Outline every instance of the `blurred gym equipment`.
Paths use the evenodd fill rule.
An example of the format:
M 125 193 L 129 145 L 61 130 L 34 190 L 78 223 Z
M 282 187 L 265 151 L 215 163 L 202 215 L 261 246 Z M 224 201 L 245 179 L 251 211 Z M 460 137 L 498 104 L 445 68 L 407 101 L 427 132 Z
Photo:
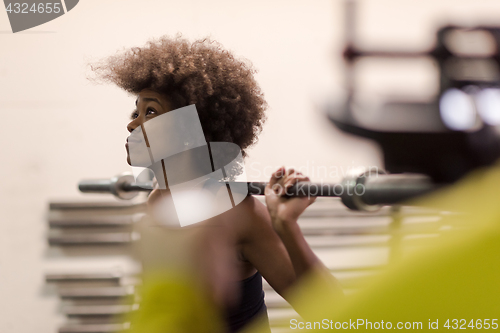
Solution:
M 355 37 L 355 1 L 346 1 L 346 45 L 344 55 L 346 67 L 347 95 L 344 104 L 330 107 L 328 116 L 335 126 L 345 132 L 374 140 L 382 146 L 385 168 L 390 173 L 412 172 L 428 175 L 436 183 L 448 183 L 456 181 L 468 172 L 478 167 L 492 165 L 500 156 L 500 26 L 486 26 L 464 27 L 447 25 L 439 29 L 436 34 L 436 43 L 433 49 L 420 52 L 410 52 L 391 50 L 361 49 L 356 46 Z M 362 117 L 364 112 L 356 101 L 357 91 L 355 76 L 357 60 L 370 57 L 398 59 L 426 57 L 433 60 L 439 72 L 439 91 L 434 99 L 426 102 L 418 101 L 386 101 L 380 109 L 376 110 L 377 117 Z

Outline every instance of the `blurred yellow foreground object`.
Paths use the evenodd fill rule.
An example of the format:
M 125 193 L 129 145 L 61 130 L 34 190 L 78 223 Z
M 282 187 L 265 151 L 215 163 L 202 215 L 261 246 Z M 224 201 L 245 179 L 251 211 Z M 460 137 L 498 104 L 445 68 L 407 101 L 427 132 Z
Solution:
M 132 333 L 192 333 L 197 332 L 204 333 L 225 332 L 220 319 L 220 315 L 205 293 L 191 277 L 175 272 L 157 272 L 144 274 L 142 287 L 140 289 L 141 300 L 139 309 L 133 312 L 129 317 L 131 328 L 125 332 Z

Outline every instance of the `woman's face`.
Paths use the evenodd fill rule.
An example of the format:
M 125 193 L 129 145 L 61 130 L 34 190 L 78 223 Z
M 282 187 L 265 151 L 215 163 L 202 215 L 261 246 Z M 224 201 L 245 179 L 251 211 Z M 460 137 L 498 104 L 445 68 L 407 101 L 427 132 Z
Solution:
M 163 95 L 149 89 L 145 89 L 138 93 L 136 103 L 136 107 L 131 116 L 131 120 L 126 129 L 131 133 L 136 128 L 143 125 L 145 122 L 174 109 L 168 99 Z M 127 152 L 127 164 L 131 164 L 128 142 L 128 137 L 125 145 Z M 146 144 L 149 148 L 149 144 L 146 139 Z

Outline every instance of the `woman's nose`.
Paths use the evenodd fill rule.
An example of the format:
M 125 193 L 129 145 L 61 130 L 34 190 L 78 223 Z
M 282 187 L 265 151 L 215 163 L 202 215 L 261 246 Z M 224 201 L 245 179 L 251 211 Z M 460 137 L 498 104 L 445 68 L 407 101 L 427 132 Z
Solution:
M 140 122 L 139 122 L 138 118 L 137 118 L 133 120 L 127 125 L 127 129 L 130 133 L 139 126 L 140 126 Z

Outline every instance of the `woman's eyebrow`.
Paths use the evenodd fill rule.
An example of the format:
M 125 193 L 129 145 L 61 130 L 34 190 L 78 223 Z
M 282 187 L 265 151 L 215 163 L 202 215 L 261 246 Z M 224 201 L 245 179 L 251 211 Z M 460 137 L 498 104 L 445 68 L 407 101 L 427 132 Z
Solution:
M 161 105 L 161 104 L 159 100 L 155 98 L 146 97 L 141 99 L 144 101 L 152 101 L 157 103 Z M 136 107 L 138 103 L 138 100 L 135 101 Z
M 147 101 L 153 101 L 161 105 L 160 101 L 158 99 L 154 98 L 145 98 L 142 100 Z

